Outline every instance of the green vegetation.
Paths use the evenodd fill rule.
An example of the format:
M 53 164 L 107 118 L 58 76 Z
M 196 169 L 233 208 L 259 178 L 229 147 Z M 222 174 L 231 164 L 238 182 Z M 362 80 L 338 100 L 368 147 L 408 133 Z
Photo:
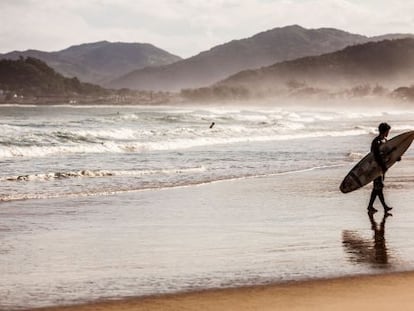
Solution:
M 51 96 L 56 95 L 60 96 L 69 95 L 73 96 L 80 95 L 103 95 L 108 93 L 108 91 L 96 85 L 86 83 L 82 83 L 76 78 L 66 78 L 56 72 L 42 61 L 31 57 L 25 58 L 21 58 L 17 60 L 0 60 L 0 90 L 8 94 L 13 93 L 23 96 Z
M 400 87 L 394 90 L 392 94 L 394 97 L 399 98 L 405 101 L 414 101 L 414 86 L 409 86 L 411 87 Z

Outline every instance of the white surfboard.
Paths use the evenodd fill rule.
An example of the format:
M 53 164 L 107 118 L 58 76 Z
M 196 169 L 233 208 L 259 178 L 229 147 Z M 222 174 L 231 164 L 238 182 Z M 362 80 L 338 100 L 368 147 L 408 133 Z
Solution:
M 345 177 L 340 186 L 341 192 L 346 193 L 359 189 L 369 183 L 382 174 L 381 168 L 375 160 L 372 151 L 361 160 L 361 161 L 357 163 Z M 380 146 L 380 150 L 383 155 L 385 164 L 387 168 L 391 167 L 405 152 L 409 147 L 414 139 L 414 131 L 410 131 L 399 135 L 387 141 L 387 142 Z

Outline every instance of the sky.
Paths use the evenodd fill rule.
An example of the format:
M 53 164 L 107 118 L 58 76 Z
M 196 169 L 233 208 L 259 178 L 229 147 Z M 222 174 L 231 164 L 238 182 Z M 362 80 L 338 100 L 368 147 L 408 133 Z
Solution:
M 239 0 L 0 0 L 0 54 L 16 50 L 35 49 L 45 51 L 57 51 L 74 45 L 105 40 L 115 42 L 131 42 L 150 43 L 171 53 L 186 58 L 232 40 L 246 38 L 260 32 L 279 27 L 295 24 L 308 28 L 330 27 L 369 36 L 390 33 L 414 33 L 414 1 L 400 0 Z

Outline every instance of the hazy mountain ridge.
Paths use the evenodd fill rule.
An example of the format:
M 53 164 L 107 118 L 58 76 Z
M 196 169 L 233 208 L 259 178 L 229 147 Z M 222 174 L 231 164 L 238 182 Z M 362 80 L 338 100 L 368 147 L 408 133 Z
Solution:
M 31 57 L 26 58 L 20 57 L 18 60 L 0 59 L 0 104 L 12 104 L 43 105 L 72 104 L 81 105 L 85 104 L 94 105 L 100 104 L 111 105 L 115 104 L 126 105 L 156 105 L 179 101 L 178 96 L 163 92 L 159 92 L 133 91 L 124 89 L 120 90 L 109 90 L 93 84 L 80 82 L 76 77 L 72 78 L 65 77 L 58 73 L 44 62 L 38 59 Z
M 343 50 L 318 56 L 306 57 L 281 63 L 255 70 L 245 71 L 232 76 L 220 83 L 223 84 L 256 84 L 271 83 L 279 81 L 287 82 L 293 79 L 316 84 L 317 82 L 330 85 L 342 83 L 360 83 L 366 81 L 389 84 L 390 83 L 398 85 L 401 82 L 405 82 L 409 79 L 414 79 L 414 39 L 406 39 L 386 40 L 378 42 L 371 42 L 347 47 Z M 336 81 L 331 79 L 336 77 Z
M 296 95 L 301 94 L 307 96 L 317 94 L 350 93 L 354 94 L 385 93 L 385 89 L 391 89 L 406 85 L 411 85 L 414 81 L 414 39 L 408 38 L 404 39 L 388 40 L 372 42 L 347 47 L 339 51 L 318 56 L 312 56 L 284 62 L 254 70 L 248 70 L 240 72 L 210 87 L 182 91 L 184 96 L 195 99 L 223 98 L 238 99 L 253 97 Z
M 232 75 L 245 74 L 244 69 L 253 72 L 257 69 L 286 61 L 294 60 L 309 56 L 316 56 L 340 50 L 348 46 L 379 40 L 414 36 L 409 34 L 390 34 L 373 37 L 367 37 L 332 28 L 306 29 L 297 25 L 293 25 L 262 32 L 245 39 L 235 40 L 212 48 L 187 59 L 181 59 L 149 44 L 129 43 L 112 43 L 104 41 L 73 46 L 58 52 L 45 52 L 34 50 L 30 50 L 23 52 L 13 52 L 1 55 L 0 59 L 5 58 L 17 59 L 21 56 L 25 55 L 43 60 L 58 72 L 68 77 L 76 76 L 82 81 L 93 81 L 107 87 L 122 88 L 126 87 L 141 90 L 171 90 L 175 91 L 187 88 L 205 87 L 227 78 Z M 123 75 L 111 83 L 105 83 L 118 75 Z M 137 65 L 144 68 L 129 72 Z M 168 64 L 159 66 L 160 62 Z
M 172 64 L 155 68 L 147 68 L 134 71 L 110 83 L 110 87 L 126 87 L 140 89 L 167 90 L 179 90 L 183 88 L 205 86 L 218 81 L 241 70 L 265 66 L 288 59 L 293 59 L 304 56 L 321 54 L 325 52 L 335 51 L 348 45 L 364 41 L 365 37 L 344 32 L 339 30 L 326 28 L 316 30 L 303 28 L 296 25 L 278 28 L 259 33 L 247 39 L 236 40 L 214 47 L 197 55 Z
M 229 42 L 212 48 L 197 55 L 172 64 L 155 68 L 147 68 L 134 71 L 114 81 L 108 85 L 112 87 L 128 87 L 134 89 L 170 90 L 175 91 L 185 88 L 208 86 L 242 70 L 259 68 L 283 61 L 295 59 L 306 56 L 319 55 L 339 50 L 347 46 L 357 44 L 389 38 L 408 36 L 401 34 L 393 34 L 369 38 L 365 36 L 348 33 L 344 31 L 332 28 L 306 29 L 297 25 L 282 27 L 259 33 L 249 38 Z
M 150 44 L 144 43 L 129 43 L 101 41 L 102 42 L 89 43 L 72 46 L 66 49 L 55 52 L 46 52 L 34 50 L 20 51 L 16 51 L 0 55 L 0 59 L 10 59 L 14 60 L 19 59 L 20 56 L 37 58 L 45 62 L 51 67 L 66 77 L 76 77 L 82 81 L 101 84 L 106 81 L 113 79 L 132 70 L 152 66 L 158 66 L 172 63 L 181 59 L 180 57 L 171 54 Z

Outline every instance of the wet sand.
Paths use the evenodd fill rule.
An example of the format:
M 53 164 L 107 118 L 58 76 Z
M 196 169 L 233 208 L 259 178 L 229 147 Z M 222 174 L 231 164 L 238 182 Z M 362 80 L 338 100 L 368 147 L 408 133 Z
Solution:
M 404 310 L 413 305 L 414 273 L 401 271 L 414 271 L 414 244 L 411 238 L 414 233 L 414 173 L 412 160 L 390 172 L 386 180 L 386 199 L 394 208 L 392 217 L 384 218 L 381 210 L 371 218 L 365 213 L 371 187 L 345 195 L 337 191 L 340 181 L 350 167 L 340 167 L 260 178 L 220 182 L 206 185 L 74 200 L 25 201 L 3 206 L 0 212 L 0 226 L 5 228 L 0 246 L 0 310 L 23 309 L 32 310 L 44 306 L 56 306 L 37 310 L 319 310 L 389 310 L 393 307 Z
M 223 311 L 230 310 L 246 311 L 259 310 L 328 310 L 332 311 L 339 310 L 389 310 L 393 309 L 410 310 L 414 308 L 414 301 L 412 297 L 412 291 L 414 287 L 414 273 L 396 273 L 385 275 L 352 277 L 327 280 L 317 280 L 284 284 L 209 291 L 125 300 L 94 303 L 85 305 L 51 308 L 38 309 L 38 311 L 90 311 L 94 310 L 107 311 L 154 311 L 197 310 L 214 311 L 219 310 Z

